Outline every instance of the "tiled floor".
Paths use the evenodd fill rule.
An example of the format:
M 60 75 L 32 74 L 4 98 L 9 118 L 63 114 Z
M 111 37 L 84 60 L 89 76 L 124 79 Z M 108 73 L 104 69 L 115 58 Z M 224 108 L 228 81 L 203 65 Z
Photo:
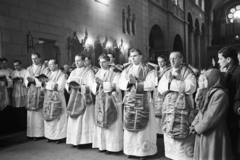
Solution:
M 108 155 L 104 152 L 100 152 L 96 149 L 89 148 L 81 149 L 71 148 L 70 145 L 65 144 L 47 143 L 46 139 L 43 139 L 36 141 L 27 140 L 26 135 L 25 137 L 25 132 L 20 132 L 10 136 L 0 137 L 0 160 L 125 160 L 129 158 L 121 152 L 116 154 L 112 154 Z M 146 159 L 155 160 L 169 160 L 163 156 L 164 151 L 163 148 L 163 139 L 159 137 L 157 142 L 158 148 L 158 153 L 155 155 L 150 157 L 146 157 Z M 138 158 L 132 158 L 133 160 Z

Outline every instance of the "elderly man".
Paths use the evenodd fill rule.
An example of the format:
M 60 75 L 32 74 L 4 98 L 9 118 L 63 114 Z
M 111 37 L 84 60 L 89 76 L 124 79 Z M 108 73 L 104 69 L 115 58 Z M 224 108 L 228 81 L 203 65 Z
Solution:
M 59 67 L 58 61 L 55 59 L 50 59 L 48 65 L 51 71 L 49 77 L 50 78 L 40 78 L 40 81 L 44 82 L 46 91 L 44 101 L 43 112 L 44 124 L 45 136 L 48 140 L 48 142 L 52 141 L 56 141 L 57 145 L 60 141 L 66 137 L 67 121 L 66 107 L 66 103 L 63 91 L 64 91 L 65 86 L 66 78 L 64 74 L 59 68 L 58 65 Z
M 153 155 L 157 153 L 156 137 L 156 124 L 154 114 L 153 102 L 151 93 L 154 89 L 156 84 L 156 74 L 154 68 L 142 62 L 143 57 L 141 51 L 137 49 L 133 48 L 130 51 L 130 59 L 132 64 L 128 65 L 123 71 L 120 78 L 119 83 L 119 88 L 125 91 L 124 104 L 124 119 L 123 123 L 124 129 L 124 154 L 130 156 L 134 156 L 141 157 L 142 160 L 145 156 Z
M 27 102 L 27 106 L 26 107 L 28 111 L 27 116 L 27 135 L 29 138 L 33 138 L 33 140 L 36 140 L 41 137 L 44 137 L 44 129 L 43 112 L 42 112 L 44 97 L 44 93 L 41 89 L 42 85 L 42 83 L 35 77 L 42 74 L 47 74 L 48 71 L 45 70 L 46 66 L 41 63 L 41 56 L 37 53 L 33 53 L 32 52 L 31 57 L 33 64 L 27 68 L 28 73 L 27 73 L 25 81 L 25 84 L 28 88 Z
M 183 56 L 181 52 L 177 51 L 170 52 L 170 57 L 171 69 L 165 72 L 159 82 L 158 89 L 159 93 L 165 96 L 163 104 L 162 117 L 162 127 L 164 134 L 165 156 L 172 159 L 177 160 L 188 160 L 192 159 L 193 155 L 194 140 L 195 136 L 193 135 L 189 135 L 190 127 L 191 123 L 190 118 L 190 114 L 194 108 L 192 95 L 196 89 L 196 79 L 193 72 L 190 68 L 183 64 Z
M 170 66 L 168 64 L 168 60 L 166 56 L 162 55 L 161 55 L 157 57 L 158 66 L 157 71 L 157 78 L 156 87 L 154 91 L 154 99 L 155 115 L 156 122 L 158 127 L 157 130 L 158 135 L 162 135 L 163 134 L 162 129 L 162 109 L 164 98 L 164 96 L 159 93 L 158 90 L 157 85 L 158 87 L 158 83 L 161 79 L 163 75 L 166 71 L 170 69 Z
M 99 63 L 101 67 L 95 76 L 95 82 L 92 89 L 94 94 L 96 95 L 95 114 L 95 123 L 93 133 L 93 148 L 99 148 L 100 151 L 107 150 L 107 153 L 114 152 L 118 152 L 123 150 L 123 141 L 122 118 L 122 98 L 121 91 L 118 87 L 118 81 L 120 77 L 120 73 L 116 73 L 109 67 L 110 59 L 107 55 L 103 54 L 99 56 Z
M 240 114 L 240 67 L 238 64 L 238 57 L 237 59 L 238 54 L 238 50 L 236 48 L 229 46 L 231 47 L 225 47 L 219 50 L 218 55 L 218 62 L 220 66 L 220 68 L 225 68 L 226 70 L 226 74 L 227 80 L 226 78 L 227 83 L 227 87 L 229 96 L 229 108 L 227 116 L 227 123 L 230 135 L 232 147 L 234 154 L 236 159 L 240 159 L 240 129 L 239 124 L 240 120 L 239 116 Z
M 92 135 L 94 122 L 93 117 L 93 102 L 90 90 L 94 82 L 94 71 L 84 65 L 84 61 L 85 57 L 82 55 L 76 55 L 75 57 L 75 61 L 77 68 L 71 72 L 71 73 L 67 81 L 66 86 L 67 91 L 70 92 L 70 97 L 69 102 L 67 108 L 67 112 L 69 116 L 68 118 L 67 133 L 67 138 L 66 143 L 68 144 L 72 144 L 74 148 L 78 145 L 79 150 L 81 147 L 80 145 L 88 144 L 92 143 Z

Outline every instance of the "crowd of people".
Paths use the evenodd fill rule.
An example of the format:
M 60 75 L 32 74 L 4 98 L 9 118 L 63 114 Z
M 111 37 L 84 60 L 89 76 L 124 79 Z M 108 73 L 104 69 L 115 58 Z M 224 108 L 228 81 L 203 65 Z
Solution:
M 201 71 L 183 62 L 184 54 L 176 50 L 169 53 L 169 58 L 160 54 L 157 58 L 158 65 L 143 62 L 143 54 L 139 49 L 133 48 L 129 50 L 129 62 L 123 65 L 114 64 L 114 54 L 101 54 L 98 59 L 100 68 L 91 65 L 91 58 L 80 54 L 75 56 L 75 65 L 71 71 L 71 66 L 65 64 L 61 69 L 56 59 L 45 60 L 41 64 L 41 55 L 32 52 L 31 57 L 33 64 L 26 69 L 22 68 L 20 59 L 13 62 L 15 70 L 7 69 L 7 59 L 1 59 L 0 82 L 0 109 L 2 110 L 8 105 L 18 108 L 25 107 L 27 111 L 27 138 L 34 140 L 43 137 L 47 138 L 47 142 L 64 143 L 71 145 L 71 147 L 80 149 L 87 146 L 104 151 L 108 154 L 123 151 L 129 158 L 134 157 L 144 158 L 155 154 L 162 148 L 157 148 L 157 138 L 163 134 L 165 157 L 176 160 L 227 160 L 240 158 L 240 131 L 239 126 L 240 104 L 240 67 L 238 63 L 238 50 L 233 47 L 224 47 L 218 53 L 218 61 L 219 67 L 213 67 Z M 11 94 L 8 93 L 12 87 Z

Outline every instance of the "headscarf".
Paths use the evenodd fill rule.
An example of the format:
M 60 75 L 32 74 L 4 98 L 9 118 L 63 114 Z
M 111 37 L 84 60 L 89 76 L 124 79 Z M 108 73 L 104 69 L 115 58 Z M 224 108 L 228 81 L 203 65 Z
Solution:
M 212 93 L 219 89 L 223 90 L 223 91 L 227 92 L 226 88 L 224 87 L 225 85 L 224 80 L 225 82 L 225 79 L 222 73 L 217 69 L 208 69 L 204 74 L 208 82 L 208 85 L 206 89 L 202 92 L 200 97 L 198 98 L 199 102 L 199 108 L 202 113 L 205 111 L 209 102 L 210 96 L 211 98 Z

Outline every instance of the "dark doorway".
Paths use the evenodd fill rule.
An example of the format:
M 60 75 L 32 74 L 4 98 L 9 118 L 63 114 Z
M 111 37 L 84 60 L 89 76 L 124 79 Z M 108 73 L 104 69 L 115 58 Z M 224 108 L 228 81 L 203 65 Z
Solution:
M 151 30 L 150 32 L 149 39 L 149 44 L 150 48 L 149 53 L 149 61 L 155 63 L 157 63 L 157 56 L 162 55 L 166 55 L 167 57 L 165 49 L 164 36 L 162 30 L 158 25 L 154 25 Z

